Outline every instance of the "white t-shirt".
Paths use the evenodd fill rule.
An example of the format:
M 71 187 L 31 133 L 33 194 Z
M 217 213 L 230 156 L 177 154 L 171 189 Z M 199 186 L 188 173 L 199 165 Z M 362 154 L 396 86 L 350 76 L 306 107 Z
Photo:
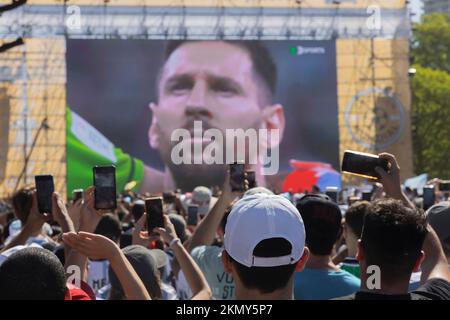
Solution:
M 99 290 L 106 285 L 110 284 L 109 277 L 109 261 L 107 260 L 94 261 L 88 260 L 88 277 L 87 282 L 97 296 Z

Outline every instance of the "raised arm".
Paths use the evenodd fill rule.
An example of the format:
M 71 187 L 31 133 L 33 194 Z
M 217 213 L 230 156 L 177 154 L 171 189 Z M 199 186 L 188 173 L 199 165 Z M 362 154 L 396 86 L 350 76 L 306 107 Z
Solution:
M 89 187 L 85 193 L 85 200 L 81 203 L 75 203 L 69 208 L 69 212 L 73 218 L 77 227 L 75 230 L 78 231 L 93 233 L 98 224 L 100 220 L 102 215 L 94 209 L 94 196 L 93 198 L 94 187 Z M 65 268 L 67 271 L 69 267 L 75 265 L 79 267 L 81 274 L 81 280 L 85 280 L 85 274 L 87 263 L 87 257 L 77 251 L 70 250 L 67 257 L 65 264 Z
M 28 239 L 28 238 L 32 236 L 41 230 L 44 223 L 51 219 L 51 214 L 47 213 L 41 214 L 38 209 L 36 191 L 34 191 L 32 197 L 32 206 L 30 212 L 26 221 L 20 232 L 0 251 L 0 253 L 9 249 L 15 246 L 24 245 Z
M 441 278 L 446 280 L 450 282 L 450 272 L 448 267 L 448 263 L 438 237 L 432 227 L 428 224 L 428 233 L 426 237 L 423 245 L 423 249 L 425 256 L 424 260 L 421 265 L 421 284 L 425 283 L 428 280 L 434 278 Z
M 155 228 L 154 231 L 160 235 L 165 242 L 169 244 L 180 266 L 180 268 L 183 272 L 190 287 L 193 295 L 192 300 L 207 300 L 211 299 L 212 294 L 209 286 L 201 270 L 183 246 L 180 240 L 176 237 L 176 233 L 173 225 L 167 215 L 164 215 L 164 220 L 165 228 Z
M 216 234 L 217 229 L 219 226 L 226 210 L 228 207 L 237 196 L 239 196 L 239 193 L 233 192 L 231 190 L 229 178 L 229 172 L 227 172 L 224 184 L 222 189 L 222 193 L 212 209 L 200 223 L 197 227 L 190 240 L 188 248 L 189 253 L 193 249 L 198 246 L 205 245 L 210 245 L 213 241 Z
M 64 242 L 75 250 L 92 259 L 107 259 L 110 263 L 111 267 L 117 276 L 121 284 L 127 299 L 132 300 L 152 300 L 142 281 L 137 274 L 134 269 L 120 249 L 113 241 L 103 236 L 85 232 L 79 232 L 78 234 L 74 233 L 64 233 L 63 238 Z
M 387 196 L 394 199 L 400 200 L 406 205 L 412 208 L 415 208 L 415 206 L 401 190 L 400 173 L 400 168 L 394 155 L 387 153 L 380 153 L 379 157 L 388 161 L 390 165 L 389 171 L 387 173 L 383 168 L 377 167 L 376 170 L 380 177 L 380 181 Z

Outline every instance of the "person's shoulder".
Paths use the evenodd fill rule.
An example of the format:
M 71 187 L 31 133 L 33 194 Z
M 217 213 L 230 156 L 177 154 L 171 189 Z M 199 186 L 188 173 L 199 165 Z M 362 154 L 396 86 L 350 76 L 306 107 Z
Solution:
M 444 279 L 440 278 L 432 278 L 427 281 L 416 290 L 412 291 L 413 296 L 422 297 L 426 299 L 439 300 L 450 300 L 450 282 Z
M 356 282 L 360 283 L 360 278 L 357 277 L 353 274 L 346 270 L 341 269 L 339 273 L 341 277 L 347 281 L 352 282 Z
M 217 246 L 211 245 L 201 245 L 196 247 L 191 250 L 191 254 L 192 256 L 196 255 L 220 255 L 223 250 L 223 248 Z
M 197 257 L 203 255 L 205 251 L 207 246 L 205 245 L 195 246 L 191 251 L 190 254 L 193 257 Z

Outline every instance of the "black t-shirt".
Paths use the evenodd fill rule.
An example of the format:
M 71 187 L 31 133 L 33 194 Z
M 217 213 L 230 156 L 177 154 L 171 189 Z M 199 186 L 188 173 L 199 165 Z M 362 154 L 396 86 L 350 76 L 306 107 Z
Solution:
M 435 278 L 429 280 L 417 289 L 407 294 L 401 294 L 397 295 L 385 294 L 378 293 L 365 291 L 359 291 L 351 295 L 346 296 L 335 299 L 338 300 L 450 300 L 450 283 L 443 279 Z

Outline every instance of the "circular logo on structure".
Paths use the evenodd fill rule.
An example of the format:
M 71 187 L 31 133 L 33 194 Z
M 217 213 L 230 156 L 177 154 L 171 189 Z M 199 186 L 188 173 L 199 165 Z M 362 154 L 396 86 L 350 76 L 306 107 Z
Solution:
M 382 89 L 374 87 L 360 91 L 350 100 L 345 109 L 345 126 L 354 141 L 367 149 L 382 150 L 393 144 L 400 138 L 405 126 L 405 110 L 402 104 L 390 89 Z

